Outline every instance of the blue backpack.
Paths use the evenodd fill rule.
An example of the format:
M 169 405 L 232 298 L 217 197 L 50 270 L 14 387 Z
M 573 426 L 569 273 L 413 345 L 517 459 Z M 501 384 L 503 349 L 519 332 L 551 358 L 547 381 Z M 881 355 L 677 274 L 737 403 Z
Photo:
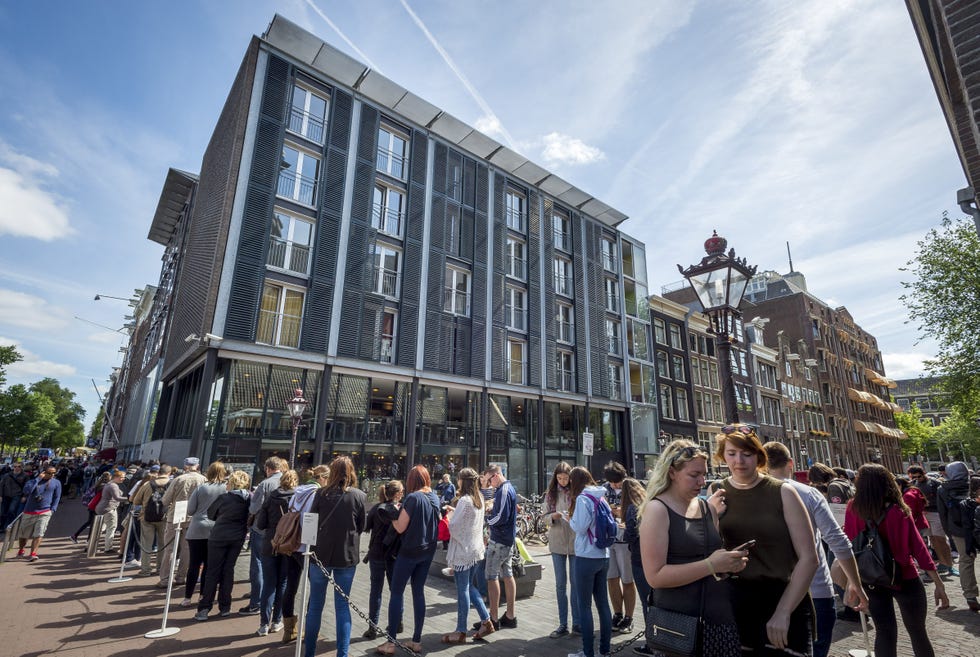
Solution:
M 614 544 L 616 540 L 618 531 L 618 524 L 613 516 L 611 508 L 604 498 L 598 499 L 586 493 L 582 494 L 593 502 L 595 511 L 594 534 L 590 527 L 588 534 L 590 539 L 595 546 L 601 549 L 607 548 Z

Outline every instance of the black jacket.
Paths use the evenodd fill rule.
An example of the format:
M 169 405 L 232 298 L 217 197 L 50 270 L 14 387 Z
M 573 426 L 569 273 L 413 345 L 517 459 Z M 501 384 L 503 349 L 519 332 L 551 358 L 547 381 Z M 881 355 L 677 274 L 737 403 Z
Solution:
M 353 487 L 343 493 L 335 488 L 327 489 L 321 488 L 315 493 L 309 512 L 318 514 L 318 531 L 316 544 L 312 547 L 315 554 L 323 566 L 343 568 L 355 566 L 359 560 L 359 551 L 360 535 L 364 530 L 366 519 L 365 506 L 366 496 L 364 492 Z
M 208 509 L 208 517 L 215 522 L 208 540 L 216 542 L 232 542 L 237 540 L 244 541 L 247 531 L 248 508 L 250 496 L 247 491 L 237 490 L 226 493 L 215 500 Z
M 396 505 L 390 502 L 376 504 L 367 515 L 365 530 L 371 532 L 366 558 L 371 561 L 383 561 L 388 558 L 394 558 L 397 554 L 397 548 L 393 544 L 399 536 L 392 526 L 392 522 L 398 517 L 400 510 Z M 390 531 L 395 536 L 389 536 Z
M 255 518 L 254 527 L 264 532 L 261 543 L 261 556 L 273 556 L 272 547 L 272 540 L 275 535 L 277 526 L 282 517 L 288 510 L 290 501 L 295 491 L 278 488 L 267 497 Z
M 937 509 L 943 529 L 950 536 L 964 538 L 972 533 L 972 518 L 964 517 L 960 510 L 960 501 L 969 498 L 969 475 L 966 466 L 961 462 L 952 462 L 947 467 L 947 480 L 939 486 L 937 493 Z

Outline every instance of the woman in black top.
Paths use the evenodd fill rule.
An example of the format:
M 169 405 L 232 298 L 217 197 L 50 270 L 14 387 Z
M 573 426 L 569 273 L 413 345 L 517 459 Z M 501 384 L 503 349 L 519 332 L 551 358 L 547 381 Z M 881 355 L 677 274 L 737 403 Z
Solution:
M 643 571 L 647 583 L 652 589 L 652 606 L 702 618 L 704 623 L 697 654 L 715 657 L 741 657 L 740 643 L 724 575 L 742 571 L 747 561 L 748 550 L 730 551 L 722 549 L 715 519 L 708 505 L 697 496 L 704 485 L 708 455 L 690 440 L 675 440 L 664 449 L 647 486 L 646 502 L 640 511 L 639 537 Z
M 316 492 L 309 512 L 318 514 L 317 542 L 313 547 L 313 561 L 309 568 L 310 599 L 305 618 L 304 657 L 314 657 L 328 585 L 327 573 L 349 596 L 359 556 L 360 535 L 364 530 L 366 517 L 365 510 L 366 494 L 357 487 L 357 478 L 352 460 L 344 455 L 334 459 L 330 466 L 330 473 L 325 485 Z M 347 657 L 349 648 L 351 625 L 350 607 L 339 594 L 335 592 L 336 657 Z
M 391 480 L 378 489 L 379 503 L 372 508 L 367 517 L 365 530 L 370 532 L 371 536 L 365 562 L 369 564 L 370 572 L 369 616 L 372 625 L 363 633 L 364 638 L 373 639 L 380 635 L 377 625 L 379 621 L 384 583 L 386 578 L 390 589 L 394 563 L 400 544 L 400 537 L 391 524 L 400 513 L 399 503 L 404 493 L 404 487 L 399 480 Z
M 228 491 L 212 503 L 208 510 L 208 517 L 214 522 L 208 542 L 206 573 L 201 597 L 194 620 L 206 621 L 219 588 L 218 603 L 221 616 L 227 616 L 231 614 L 232 595 L 231 591 L 234 581 L 234 568 L 238 557 L 242 549 L 247 529 L 250 478 L 248 474 L 242 471 L 235 471 L 229 478 L 227 485 Z

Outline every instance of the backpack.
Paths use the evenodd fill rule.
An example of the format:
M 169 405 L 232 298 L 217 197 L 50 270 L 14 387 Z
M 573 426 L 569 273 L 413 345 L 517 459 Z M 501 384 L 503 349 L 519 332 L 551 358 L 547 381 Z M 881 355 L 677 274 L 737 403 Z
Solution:
M 596 547 L 602 549 L 607 548 L 614 544 L 616 540 L 618 531 L 618 524 L 613 516 L 611 508 L 604 498 L 598 499 L 586 493 L 582 494 L 593 502 L 595 511 L 594 534 L 591 527 L 588 532 L 589 538 Z
M 288 556 L 299 550 L 301 544 L 302 524 L 302 512 L 296 511 L 289 511 L 283 514 L 276 526 L 275 533 L 271 540 L 272 555 L 281 555 Z
M 143 506 L 143 517 L 144 521 L 150 523 L 163 521 L 166 517 L 166 507 L 163 501 L 166 486 L 157 486 L 154 482 L 150 481 L 149 483 L 152 493 Z
M 891 552 L 883 534 L 879 532 L 878 528 L 887 514 L 887 510 L 876 522 L 866 522 L 865 529 L 856 536 L 853 542 L 853 550 L 857 563 L 859 575 L 862 582 L 869 586 L 880 586 L 895 587 L 900 575 L 900 569 Z

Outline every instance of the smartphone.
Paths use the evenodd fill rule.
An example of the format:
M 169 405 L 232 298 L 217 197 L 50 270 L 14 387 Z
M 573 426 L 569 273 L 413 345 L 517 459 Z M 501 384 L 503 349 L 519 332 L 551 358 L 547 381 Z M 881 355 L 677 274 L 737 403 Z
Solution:
M 733 551 L 737 551 L 748 550 L 752 548 L 756 545 L 757 542 L 754 538 L 733 549 Z

